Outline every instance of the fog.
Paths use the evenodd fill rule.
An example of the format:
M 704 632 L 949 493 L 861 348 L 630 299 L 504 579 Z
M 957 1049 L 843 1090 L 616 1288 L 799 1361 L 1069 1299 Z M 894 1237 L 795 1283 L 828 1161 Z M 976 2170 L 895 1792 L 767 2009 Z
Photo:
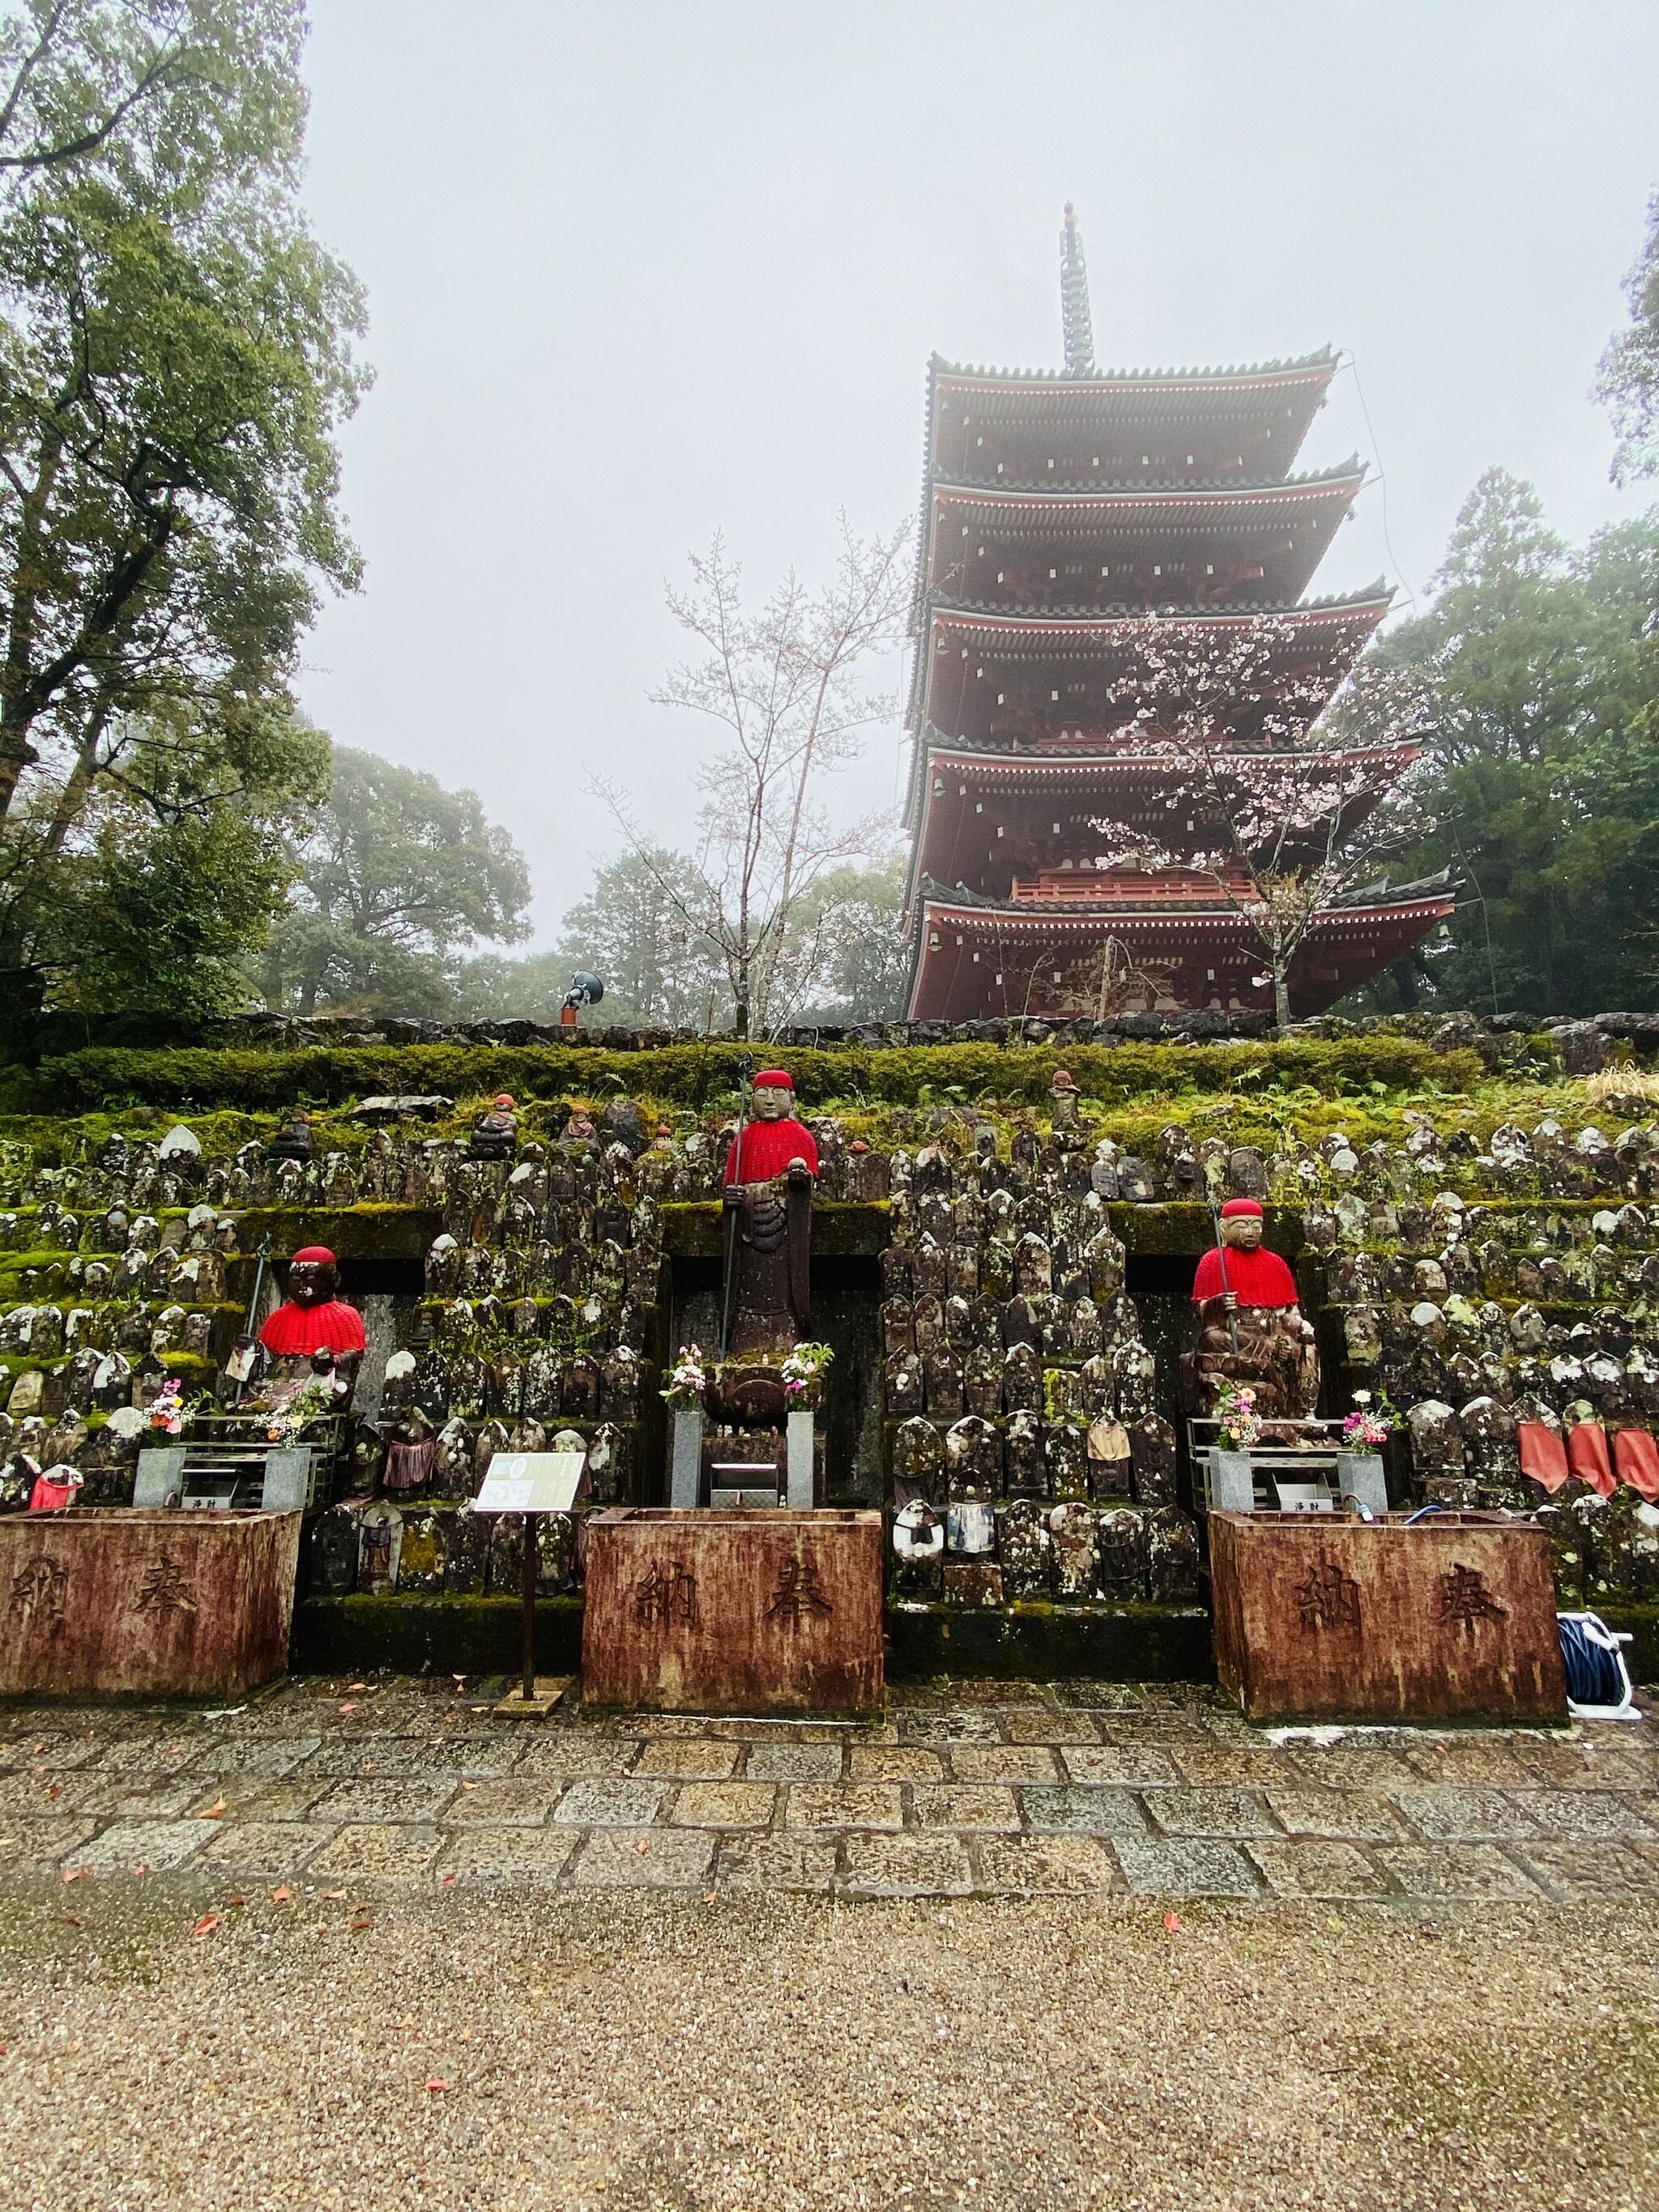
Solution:
M 1057 234 L 1064 199 L 1074 200 L 1087 251 L 1101 366 L 1197 365 L 1300 353 L 1330 340 L 1352 354 L 1301 457 L 1311 467 L 1360 451 L 1377 472 L 1315 586 L 1340 591 L 1385 573 L 1419 605 L 1463 497 L 1494 462 L 1534 480 L 1558 529 L 1578 538 L 1644 502 L 1608 485 L 1611 430 L 1589 392 L 1659 175 L 1659 11 L 1650 5 L 1154 4 L 894 5 L 552 4 L 550 0 L 313 0 L 309 204 L 318 231 L 367 284 L 378 381 L 345 436 L 344 501 L 368 564 L 362 592 L 331 605 L 307 645 L 303 702 L 335 738 L 474 786 L 529 856 L 544 941 L 618 838 L 583 783 L 596 768 L 636 790 L 645 825 L 672 842 L 688 839 L 701 732 L 646 697 L 679 647 L 663 583 L 720 528 L 759 592 L 791 562 L 811 576 L 828 564 L 836 509 L 875 530 L 917 508 L 927 356 L 1028 367 L 1060 365 Z M 902 739 L 896 709 L 837 795 L 849 811 L 893 802 Z

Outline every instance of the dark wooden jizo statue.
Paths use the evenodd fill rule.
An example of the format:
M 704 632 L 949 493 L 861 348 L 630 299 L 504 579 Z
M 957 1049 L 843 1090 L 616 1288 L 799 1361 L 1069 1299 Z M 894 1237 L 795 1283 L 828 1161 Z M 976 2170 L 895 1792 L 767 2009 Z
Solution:
M 728 1304 L 727 1357 L 742 1358 L 787 1349 L 810 1337 L 810 1261 L 812 1193 L 820 1163 L 812 1134 L 793 1115 L 793 1083 L 786 1072 L 770 1069 L 755 1077 L 751 1119 L 746 1121 L 726 1160 L 724 1195 L 728 1273 L 722 1292 Z
M 1200 1335 L 1195 1352 L 1185 1361 L 1189 1401 L 1199 1414 L 1212 1416 L 1223 1393 L 1231 1385 L 1246 1384 L 1256 1392 L 1255 1413 L 1266 1422 L 1291 1422 L 1312 1418 L 1319 1393 L 1320 1369 L 1313 1329 L 1300 1315 L 1295 1279 L 1283 1259 L 1263 1247 L 1264 1217 L 1261 1206 L 1251 1199 L 1234 1199 L 1222 1208 L 1220 1247 L 1203 1255 L 1192 1292 L 1199 1313 Z

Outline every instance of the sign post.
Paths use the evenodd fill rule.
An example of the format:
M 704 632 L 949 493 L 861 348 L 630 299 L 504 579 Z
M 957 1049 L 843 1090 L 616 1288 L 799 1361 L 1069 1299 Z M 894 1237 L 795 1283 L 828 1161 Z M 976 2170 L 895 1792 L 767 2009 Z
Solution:
M 521 1680 L 519 1696 L 503 1700 L 496 1711 L 526 1714 L 545 1712 L 556 1700 L 556 1695 L 538 1694 L 534 1664 L 535 1605 L 538 1574 L 537 1516 L 546 1512 L 569 1512 L 588 1484 L 586 1452 L 553 1453 L 496 1453 L 490 1461 L 473 1508 L 479 1512 L 520 1514 L 523 1522 Z

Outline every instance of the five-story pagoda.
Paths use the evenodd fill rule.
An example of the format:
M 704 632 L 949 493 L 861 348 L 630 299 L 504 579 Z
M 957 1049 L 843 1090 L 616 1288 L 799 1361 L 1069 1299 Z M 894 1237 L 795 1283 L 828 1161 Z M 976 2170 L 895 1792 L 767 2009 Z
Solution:
M 1261 951 L 1227 882 L 1179 860 L 1203 842 L 1207 827 L 1171 790 L 1167 759 L 1133 704 L 1139 644 L 1150 616 L 1187 652 L 1224 653 L 1230 635 L 1271 623 L 1286 690 L 1322 704 L 1336 691 L 1388 609 L 1385 584 L 1340 598 L 1303 596 L 1364 477 L 1359 461 L 1294 476 L 1290 471 L 1338 365 L 1333 350 L 1244 368 L 1133 373 L 1096 371 L 1082 251 L 1069 205 L 1062 236 L 1063 373 L 1012 373 L 930 362 L 922 538 L 918 577 L 908 825 L 915 836 L 908 915 L 915 945 L 910 1017 L 924 1020 L 1267 1006 L 1273 999 Z M 1348 891 L 1317 913 L 1289 977 L 1295 1013 L 1316 1013 L 1399 957 L 1452 910 L 1449 888 L 1434 884 Z M 1351 816 L 1356 784 L 1380 793 L 1413 757 L 1397 745 L 1346 757 Z M 1103 827 L 1173 849 L 1175 866 L 1101 865 Z M 1243 752 L 1261 742 L 1261 700 L 1236 701 L 1224 736 Z

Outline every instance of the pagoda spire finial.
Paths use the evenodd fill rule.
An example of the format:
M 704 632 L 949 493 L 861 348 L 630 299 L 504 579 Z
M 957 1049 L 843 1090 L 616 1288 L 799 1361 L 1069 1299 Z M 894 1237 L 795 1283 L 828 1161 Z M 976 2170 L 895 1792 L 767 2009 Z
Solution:
M 1072 203 L 1065 203 L 1061 246 L 1060 289 L 1066 374 L 1080 377 L 1094 374 L 1095 364 L 1091 309 L 1085 262 Z

